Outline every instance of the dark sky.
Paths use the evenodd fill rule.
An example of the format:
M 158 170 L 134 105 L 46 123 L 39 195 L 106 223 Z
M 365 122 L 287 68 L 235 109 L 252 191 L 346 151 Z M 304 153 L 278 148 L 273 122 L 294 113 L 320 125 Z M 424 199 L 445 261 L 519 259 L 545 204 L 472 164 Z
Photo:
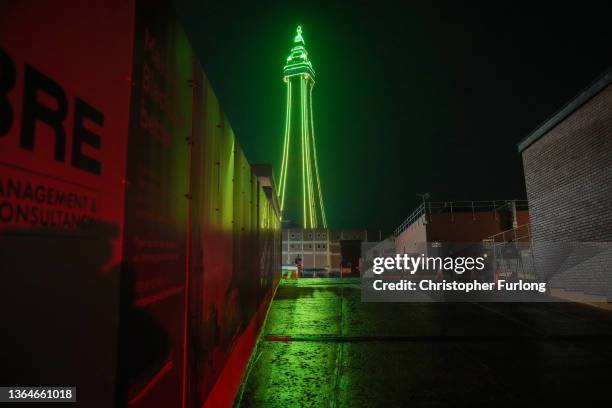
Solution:
M 400 5 L 384 1 L 336 2 L 331 1 L 235 2 L 174 0 L 177 13 L 250 161 L 273 163 L 277 176 L 280 168 L 285 102 L 282 70 L 297 24 L 303 25 L 305 42 L 318 77 L 313 96 L 319 162 L 328 218 L 332 227 L 356 227 L 392 231 L 419 203 L 416 193 L 430 191 L 434 200 L 488 200 L 526 197 L 521 161 L 515 144 L 612 65 L 611 4 L 594 5 L 581 1 L 569 6 L 558 2 L 546 6 L 511 2 L 489 2 L 487 6 L 418 1 Z

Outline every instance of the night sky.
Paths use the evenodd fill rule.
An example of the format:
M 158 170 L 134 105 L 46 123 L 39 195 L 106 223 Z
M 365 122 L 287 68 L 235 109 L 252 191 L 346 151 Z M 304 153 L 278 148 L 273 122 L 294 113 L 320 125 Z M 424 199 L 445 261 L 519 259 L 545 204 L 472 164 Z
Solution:
M 558 2 L 547 6 L 509 2 L 491 2 L 485 7 L 456 2 L 449 3 L 408 2 L 402 6 L 385 1 L 334 3 L 330 1 L 277 2 L 214 2 L 175 0 L 176 11 L 251 163 L 272 162 L 277 177 L 280 170 L 286 89 L 282 79 L 282 69 L 298 23 L 303 26 L 305 42 L 318 77 L 313 96 L 319 163 L 328 219 L 331 227 L 382 229 L 384 234 L 395 228 L 420 202 L 415 193 L 430 192 L 433 200 L 480 200 L 526 198 L 521 160 L 516 144 L 612 65 L 611 4 L 591 5 L 583 1 L 569 7 Z

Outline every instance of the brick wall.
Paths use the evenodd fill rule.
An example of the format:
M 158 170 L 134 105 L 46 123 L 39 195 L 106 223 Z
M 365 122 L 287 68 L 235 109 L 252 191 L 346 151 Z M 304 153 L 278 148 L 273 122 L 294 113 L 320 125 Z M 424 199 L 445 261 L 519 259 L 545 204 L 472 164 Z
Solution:
M 606 297 L 609 302 L 612 298 L 612 278 L 611 274 L 612 254 L 611 246 L 612 236 L 612 84 L 608 86 L 555 126 L 522 152 L 530 211 L 534 255 L 537 275 L 548 282 L 552 289 L 560 288 L 571 293 L 581 293 Z M 577 241 L 586 242 L 580 245 Z
M 533 237 L 534 241 L 612 241 L 612 84 L 606 88 L 562 121 L 522 152 Z

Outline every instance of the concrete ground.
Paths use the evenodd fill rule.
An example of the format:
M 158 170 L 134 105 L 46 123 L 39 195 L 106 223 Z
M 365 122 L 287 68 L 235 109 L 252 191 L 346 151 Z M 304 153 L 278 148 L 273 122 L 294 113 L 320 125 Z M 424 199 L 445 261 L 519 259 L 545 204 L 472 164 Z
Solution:
M 302 279 L 281 284 L 273 301 L 263 333 L 236 404 L 242 407 L 347 407 L 568 406 L 612 406 L 612 313 L 583 305 L 566 303 L 530 304 L 489 303 L 361 303 L 358 280 Z

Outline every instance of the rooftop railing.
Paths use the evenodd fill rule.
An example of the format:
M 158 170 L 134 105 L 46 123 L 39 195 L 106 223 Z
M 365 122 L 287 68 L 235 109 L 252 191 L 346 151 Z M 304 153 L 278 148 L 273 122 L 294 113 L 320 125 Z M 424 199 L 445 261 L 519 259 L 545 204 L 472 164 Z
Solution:
M 448 212 L 452 215 L 455 212 L 472 212 L 475 220 L 476 213 L 491 211 L 496 215 L 499 211 L 511 209 L 513 204 L 517 210 L 528 210 L 528 200 L 489 200 L 487 201 L 463 201 L 425 202 L 421 203 L 395 230 L 393 235 L 397 237 L 421 218 L 424 218 L 423 222 L 431 221 L 431 214 L 443 213 Z
M 493 235 L 484 240 L 484 241 L 493 245 L 509 242 L 530 242 L 531 238 L 531 232 L 529 223 L 527 223 L 516 227 Z

